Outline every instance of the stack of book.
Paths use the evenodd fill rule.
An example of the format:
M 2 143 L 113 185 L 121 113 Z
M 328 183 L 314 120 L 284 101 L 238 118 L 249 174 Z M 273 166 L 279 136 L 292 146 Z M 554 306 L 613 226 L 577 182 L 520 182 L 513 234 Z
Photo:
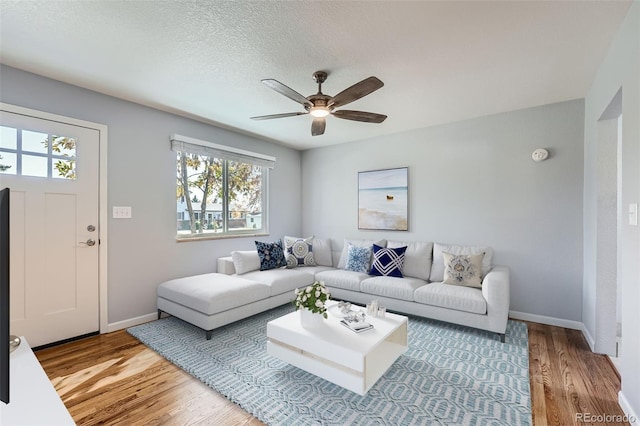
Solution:
M 353 320 L 345 318 L 340 321 L 340 323 L 354 332 L 359 333 L 372 329 L 373 325 L 365 321 L 357 319 L 353 319 Z

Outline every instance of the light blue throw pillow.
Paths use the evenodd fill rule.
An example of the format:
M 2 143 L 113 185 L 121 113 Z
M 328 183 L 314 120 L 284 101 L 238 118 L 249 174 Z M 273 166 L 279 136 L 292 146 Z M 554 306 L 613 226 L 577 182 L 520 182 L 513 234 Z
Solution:
M 361 247 L 355 246 L 350 244 L 348 248 L 348 257 L 345 269 L 351 271 L 365 273 L 369 273 L 371 253 L 371 247 Z

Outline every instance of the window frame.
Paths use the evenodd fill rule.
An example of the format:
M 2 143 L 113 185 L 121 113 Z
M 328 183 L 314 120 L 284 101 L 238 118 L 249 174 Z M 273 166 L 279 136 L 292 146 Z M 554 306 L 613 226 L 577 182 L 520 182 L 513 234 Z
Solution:
M 15 148 L 12 148 L 0 146 L 0 157 L 3 153 L 15 156 L 15 169 L 8 173 L 0 172 L 2 174 L 32 178 L 64 180 L 71 181 L 76 180 L 77 155 L 75 153 L 77 137 L 58 135 L 28 128 L 4 126 L 0 126 L 9 129 L 15 130 Z M 46 135 L 46 140 L 47 146 L 45 152 L 34 151 L 25 147 L 23 142 L 24 132 L 36 133 Z M 46 174 L 34 174 L 24 173 L 24 159 L 28 157 L 46 159 Z M 58 154 L 53 151 L 56 137 L 61 137 L 73 140 L 74 146 L 74 155 L 70 155 Z M 71 162 L 73 164 L 72 169 L 72 176 L 61 176 L 56 174 L 56 170 L 55 161 Z
M 171 144 L 171 150 L 175 152 L 177 161 L 179 154 L 183 152 L 216 158 L 222 160 L 223 167 L 222 180 L 222 209 L 220 216 L 223 221 L 223 232 L 207 232 L 192 234 L 180 234 L 176 227 L 176 240 L 180 242 L 191 241 L 269 235 L 269 205 L 268 201 L 269 171 L 274 168 L 276 159 L 275 157 L 188 137 L 176 134 L 172 134 L 170 138 Z M 228 228 L 230 214 L 228 188 L 228 165 L 230 161 L 261 167 L 261 229 L 252 229 L 230 230 Z M 212 213 L 205 213 L 205 217 L 209 215 L 217 216 Z M 181 199 L 176 198 L 176 203 Z

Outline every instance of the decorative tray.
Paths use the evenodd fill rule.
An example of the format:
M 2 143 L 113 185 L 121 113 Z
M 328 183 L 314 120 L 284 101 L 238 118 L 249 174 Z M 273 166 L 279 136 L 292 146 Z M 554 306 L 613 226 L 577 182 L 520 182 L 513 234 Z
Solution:
M 344 318 L 350 314 L 355 313 L 360 311 L 352 309 L 355 307 L 348 302 L 339 302 L 334 304 L 327 309 L 330 314 L 336 317 L 340 318 Z

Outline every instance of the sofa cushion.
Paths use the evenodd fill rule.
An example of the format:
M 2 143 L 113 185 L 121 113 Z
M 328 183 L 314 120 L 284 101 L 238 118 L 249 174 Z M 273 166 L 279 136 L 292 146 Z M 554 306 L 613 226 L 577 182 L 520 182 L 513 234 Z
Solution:
M 315 260 L 317 265 L 330 267 L 333 266 L 332 260 L 331 245 L 331 240 L 327 238 L 317 238 L 317 237 L 313 239 L 313 251 Z
M 324 282 L 327 287 L 332 287 L 355 291 L 360 291 L 360 285 L 361 281 L 370 277 L 368 274 L 338 269 L 329 270 L 317 273 L 315 277 L 318 281 Z
M 435 282 L 442 282 L 444 278 L 444 259 L 442 253 L 445 252 L 457 255 L 466 255 L 484 253 L 484 256 L 482 266 L 482 276 L 486 275 L 491 268 L 493 251 L 490 247 L 462 246 L 440 244 L 435 242 L 433 252 L 433 261 L 430 276 L 430 281 Z
M 318 266 L 311 266 L 303 268 L 300 268 L 296 269 L 296 273 L 297 272 L 303 273 L 308 275 L 315 280 L 315 276 L 317 273 L 329 270 L 335 270 L 334 268 L 325 266 L 321 266 L 317 265 Z
M 271 243 L 266 243 L 258 241 L 255 241 L 256 248 L 260 259 L 260 269 L 261 271 L 279 268 L 286 266 L 286 260 L 284 255 L 284 251 L 281 240 L 278 240 Z
M 260 271 L 255 271 L 242 275 L 242 278 L 244 278 L 266 284 L 270 289 L 270 296 L 273 296 L 289 292 L 291 292 L 291 300 L 294 299 L 293 289 L 310 285 L 315 281 L 313 275 L 289 269 L 270 269 L 272 270 Z
M 378 276 L 389 276 L 401 278 L 403 277 L 403 268 L 405 261 L 406 246 L 395 248 L 383 248 L 373 243 L 373 257 L 370 274 Z
M 158 296 L 193 309 L 207 315 L 218 313 L 270 297 L 270 288 L 265 284 L 240 277 L 216 273 L 210 273 L 169 280 L 159 285 L 157 291 Z
M 351 271 L 365 273 L 369 272 L 371 258 L 371 254 L 372 250 L 368 247 L 361 247 L 355 246 L 350 244 L 348 250 L 348 257 L 345 269 Z
M 473 255 L 454 255 L 449 253 L 443 252 L 445 267 L 443 283 L 448 284 L 460 285 L 481 288 L 482 286 L 481 276 L 482 272 L 482 261 L 484 253 Z
M 389 241 L 386 247 L 393 248 L 406 246 L 405 259 L 403 269 L 403 276 L 413 277 L 425 280 L 429 280 L 431 270 L 433 247 L 433 242 L 413 242 Z
M 379 277 L 371 277 L 362 281 L 360 285 L 360 291 L 364 293 L 409 301 L 414 301 L 414 292 L 420 287 L 428 285 L 426 281 L 415 278 L 401 278 L 386 276 L 381 276 Z
M 253 250 L 251 251 L 232 251 L 231 254 L 235 271 L 238 274 L 243 274 L 247 272 L 258 270 L 260 269 L 260 259 L 257 251 Z
M 382 247 L 386 247 L 386 240 L 367 240 L 349 239 L 345 239 L 344 244 L 337 267 L 340 269 L 345 269 L 348 258 L 348 250 L 349 244 L 359 247 L 367 247 L 371 248 L 374 243 Z
M 452 285 L 441 283 L 431 283 L 417 289 L 414 294 L 415 301 L 419 303 L 451 309 L 479 314 L 487 314 L 487 305 L 480 289 L 469 287 Z
M 284 244 L 286 263 L 288 268 L 291 268 L 307 266 L 315 266 L 316 262 L 314 257 L 313 246 L 313 236 L 306 238 L 300 238 L 285 236 L 284 239 Z

